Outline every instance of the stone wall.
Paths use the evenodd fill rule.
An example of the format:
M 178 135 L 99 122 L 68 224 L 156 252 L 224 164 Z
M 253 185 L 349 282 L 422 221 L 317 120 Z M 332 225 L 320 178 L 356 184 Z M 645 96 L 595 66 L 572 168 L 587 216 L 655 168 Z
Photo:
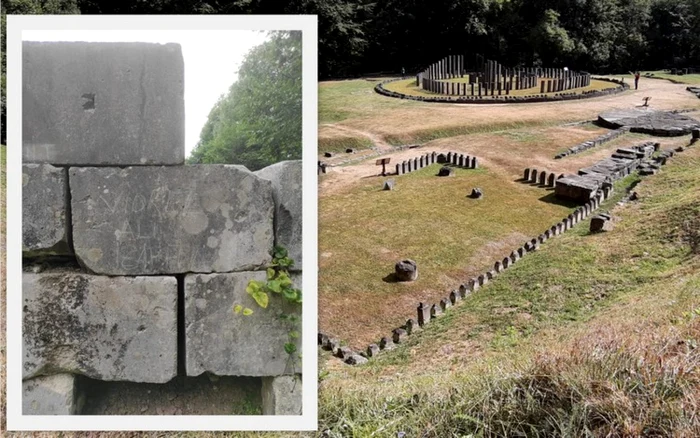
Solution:
M 570 148 L 565 151 L 558 154 L 553 158 L 560 159 L 570 155 L 577 154 L 598 146 L 615 139 L 630 131 L 629 129 L 622 127 L 599 136 L 591 140 L 586 141 Z
M 238 165 L 184 165 L 184 66 L 179 44 L 24 43 L 23 112 L 23 308 L 23 408 L 25 414 L 80 414 L 78 375 L 105 381 L 139 382 L 163 384 L 178 376 L 197 376 L 205 372 L 221 376 L 254 376 L 264 378 L 263 406 L 266 414 L 301 413 L 301 383 L 291 393 L 286 382 L 301 370 L 284 351 L 290 332 L 289 324 L 278 317 L 280 313 L 300 315 L 300 306 L 273 295 L 267 309 L 260 308 L 245 291 L 249 280 L 265 280 L 274 245 L 284 246 L 295 261 L 293 279 L 300 288 L 302 258 L 301 161 L 285 161 L 255 172 Z M 254 310 L 248 317 L 233 312 L 237 304 Z
M 411 159 L 405 160 L 395 165 L 395 175 L 401 175 L 415 171 L 436 163 L 451 165 L 464 168 L 473 169 L 478 168 L 478 162 L 477 158 L 468 155 L 460 154 L 453 152 L 444 153 L 432 152 Z

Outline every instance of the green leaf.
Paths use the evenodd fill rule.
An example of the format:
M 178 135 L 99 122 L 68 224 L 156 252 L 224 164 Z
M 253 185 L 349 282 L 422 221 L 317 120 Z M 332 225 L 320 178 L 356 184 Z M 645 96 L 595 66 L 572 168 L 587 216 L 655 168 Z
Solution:
M 300 335 L 298 331 L 292 331 L 289 333 L 289 337 L 293 339 L 295 339 L 299 338 Z
M 282 290 L 281 284 L 279 280 L 269 280 L 267 284 L 267 288 L 271 291 L 276 293 L 280 293 Z
M 279 246 L 275 246 L 274 251 L 274 258 L 279 259 L 281 259 L 287 257 L 288 253 L 286 248 Z
M 240 304 L 236 304 L 233 309 L 233 310 L 235 314 L 239 314 L 241 312 L 242 308 L 242 306 Z
M 265 283 L 254 280 L 250 280 L 246 288 L 246 292 L 251 295 L 260 291 L 261 291 L 264 284 Z
M 292 343 L 285 343 L 284 348 L 285 352 L 289 355 L 290 355 L 297 351 L 296 345 Z
M 276 272 L 274 269 L 270 268 L 268 268 L 267 271 L 267 278 L 268 280 L 272 280 L 275 276 Z
M 268 296 L 265 292 L 261 291 L 260 291 L 253 294 L 251 294 L 251 296 L 256 302 L 259 306 L 263 308 L 267 308 L 269 300 Z
M 249 308 L 245 308 L 243 311 L 243 315 L 248 316 L 252 314 L 253 314 L 253 310 Z

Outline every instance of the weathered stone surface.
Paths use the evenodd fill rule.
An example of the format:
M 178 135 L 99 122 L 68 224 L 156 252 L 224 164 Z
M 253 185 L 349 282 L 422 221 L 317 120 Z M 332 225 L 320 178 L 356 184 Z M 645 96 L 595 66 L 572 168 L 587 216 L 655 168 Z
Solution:
M 84 400 L 79 393 L 76 383 L 76 376 L 72 374 L 56 374 L 54 375 L 37 377 L 23 382 L 22 407 L 22 415 L 74 415 L 80 412 L 81 405 Z
M 288 341 L 288 334 L 292 329 L 301 332 L 300 327 L 278 317 L 281 313 L 300 316 L 301 306 L 289 302 L 280 295 L 270 296 L 267 308 L 260 308 L 245 290 L 250 280 L 266 281 L 265 271 L 222 274 L 190 274 L 185 277 L 185 313 L 186 361 L 187 375 L 196 376 L 208 371 L 218 375 L 257 376 L 273 376 L 293 373 L 293 362 L 283 348 Z M 235 314 L 233 310 L 236 305 L 254 310 L 251 315 Z M 296 341 L 297 352 L 301 353 L 301 335 Z
M 382 337 L 379 342 L 379 346 L 381 350 L 389 350 L 395 348 L 395 346 L 392 339 L 391 339 L 387 337 Z
M 395 268 L 395 276 L 398 281 L 415 281 L 418 277 L 418 272 L 416 262 L 410 259 L 406 259 L 396 263 Z
M 22 168 L 22 233 L 23 257 L 29 257 L 40 255 L 63 255 L 70 254 L 69 239 L 69 227 L 67 215 L 68 189 L 67 170 L 46 164 L 24 164 Z
M 85 375 L 99 380 L 165 383 L 177 374 L 177 282 L 174 277 L 107 277 L 73 273 L 45 273 L 39 274 L 23 273 L 23 353 L 24 357 L 23 380 L 47 373 L 68 372 Z
M 606 214 L 598 214 L 591 218 L 590 228 L 590 232 L 594 232 L 611 231 L 614 226 L 610 216 Z
M 376 344 L 370 344 L 367 348 L 367 352 L 366 352 L 368 357 L 376 357 L 379 353 L 380 349 L 378 345 Z
M 253 270 L 270 263 L 273 243 L 273 215 L 274 205 L 270 181 L 258 177 L 241 166 L 221 165 L 196 165 L 171 167 L 85 168 L 70 168 L 70 177 L 74 248 L 76 256 L 85 267 L 97 273 L 111 275 L 140 275 L 197 272 L 223 272 Z M 293 201 L 286 208 L 294 210 L 287 219 L 289 229 L 286 235 L 293 240 L 297 238 L 296 224 L 299 213 Z
M 406 330 L 402 328 L 398 328 L 393 330 L 392 334 L 392 338 L 393 342 L 397 344 L 403 342 L 406 338 L 408 334 Z
M 649 110 L 651 109 L 641 109 L 629 108 L 608 111 L 599 115 L 598 120 L 602 125 L 616 129 L 622 127 L 629 128 L 631 132 L 639 132 L 659 136 L 677 136 L 690 134 L 692 129 L 696 128 L 700 128 L 700 122 L 686 115 L 672 112 Z
M 23 162 L 81 165 L 123 165 L 182 164 L 184 160 L 184 62 L 179 44 L 56 42 L 23 42 Z
M 440 169 L 437 176 L 443 177 L 448 176 L 454 176 L 455 172 L 454 168 L 444 166 L 440 168 Z
M 355 353 L 349 347 L 345 346 L 340 346 L 342 347 L 338 347 L 334 352 L 334 355 L 340 359 L 344 359 L 350 357 L 350 356 Z
M 345 358 L 344 362 L 349 365 L 360 365 L 364 364 L 368 362 L 368 359 L 359 354 L 351 354 L 351 355 L 346 358 Z
M 473 188 L 469 196 L 470 198 L 475 199 L 481 199 L 483 196 L 483 194 L 480 188 Z
M 417 308 L 417 321 L 419 326 L 423 326 L 430 321 L 430 306 L 427 305 L 421 302 Z
M 262 407 L 263 415 L 302 415 L 302 381 L 300 375 L 291 375 L 289 376 L 265 377 L 262 380 Z
M 393 190 L 395 183 L 396 182 L 392 179 L 390 179 L 384 182 L 382 190 L 389 191 Z
M 272 182 L 272 191 L 275 204 L 275 215 L 274 224 L 275 244 L 287 248 L 289 257 L 294 261 L 293 269 L 300 270 L 303 262 L 302 253 L 302 160 L 286 161 L 277 163 L 255 172 L 257 176 Z

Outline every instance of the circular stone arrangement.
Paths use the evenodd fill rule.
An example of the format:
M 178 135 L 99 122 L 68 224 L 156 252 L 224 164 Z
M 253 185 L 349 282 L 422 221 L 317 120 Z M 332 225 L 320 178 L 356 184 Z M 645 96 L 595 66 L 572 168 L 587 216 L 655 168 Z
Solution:
M 613 110 L 603 113 L 598 116 L 598 122 L 602 125 L 609 128 L 616 129 L 623 127 L 627 128 L 632 132 L 643 133 L 658 136 L 680 136 L 690 134 L 692 130 L 700 128 L 700 122 L 688 116 L 672 112 L 661 111 L 646 109 L 632 108 L 634 109 L 621 109 Z

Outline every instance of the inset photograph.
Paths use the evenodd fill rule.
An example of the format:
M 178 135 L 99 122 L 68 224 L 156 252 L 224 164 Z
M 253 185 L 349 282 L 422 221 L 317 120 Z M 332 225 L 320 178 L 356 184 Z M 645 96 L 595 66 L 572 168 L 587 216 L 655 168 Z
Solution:
M 302 416 L 303 410 L 302 321 L 303 225 L 302 156 L 302 30 L 103 30 L 99 31 L 23 30 L 21 54 L 22 152 L 22 367 L 22 415 L 141 415 Z

